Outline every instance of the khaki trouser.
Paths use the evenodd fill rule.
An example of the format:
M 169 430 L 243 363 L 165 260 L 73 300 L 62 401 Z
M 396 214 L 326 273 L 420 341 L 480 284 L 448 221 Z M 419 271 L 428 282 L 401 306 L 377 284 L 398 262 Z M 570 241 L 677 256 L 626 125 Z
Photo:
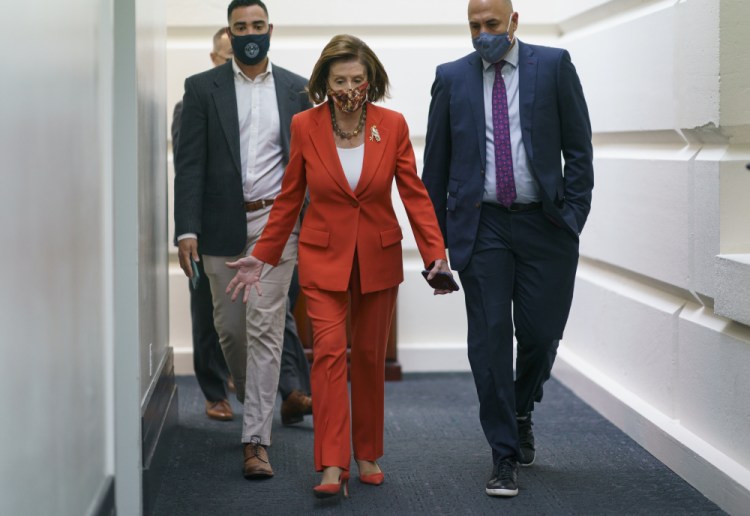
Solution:
M 265 265 L 261 280 L 263 295 L 259 297 L 254 287 L 245 306 L 240 299 L 233 303 L 230 296 L 224 291 L 236 272 L 226 267 L 225 262 L 235 260 L 250 253 L 259 239 L 268 219 L 271 207 L 247 213 L 247 244 L 245 252 L 239 256 L 213 256 L 203 255 L 204 267 L 210 281 L 214 308 L 214 322 L 226 360 L 236 386 L 237 397 L 244 405 L 242 443 L 248 443 L 253 436 L 259 436 L 263 445 L 269 446 L 274 408 L 278 386 L 288 290 L 296 261 L 299 227 L 298 223 L 288 241 L 283 252 L 281 260 L 276 267 Z

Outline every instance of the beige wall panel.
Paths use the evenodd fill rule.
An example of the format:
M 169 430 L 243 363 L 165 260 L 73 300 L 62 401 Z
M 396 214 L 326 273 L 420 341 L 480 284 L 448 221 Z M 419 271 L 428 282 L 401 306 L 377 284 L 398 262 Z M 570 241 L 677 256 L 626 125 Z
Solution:
M 747 365 L 750 361 L 750 329 L 717 317 L 696 305 L 690 304 L 680 318 L 679 330 L 680 350 L 680 372 L 676 389 L 678 410 L 677 417 L 682 424 L 740 464 L 750 464 L 750 434 L 747 430 L 750 424 L 747 414 L 747 402 L 740 393 L 750 393 L 750 377 L 747 373 Z
M 726 155 L 720 164 L 721 225 L 721 253 L 725 254 L 750 252 L 750 200 L 748 196 L 750 192 L 750 172 L 744 166 L 750 157 L 750 152 L 746 152 L 739 155 Z
M 662 9 L 634 19 L 629 19 L 601 30 L 584 33 L 567 45 L 577 68 L 587 100 L 594 132 L 648 131 L 675 128 L 675 113 L 677 106 L 674 94 L 674 23 L 674 9 Z
M 683 288 L 689 288 L 690 266 L 690 228 L 688 223 L 690 211 L 690 177 L 685 171 L 688 160 L 678 160 L 680 152 L 653 153 L 650 160 L 646 148 L 637 150 L 630 159 L 623 156 L 610 158 L 603 156 L 597 159 L 595 165 L 597 171 L 595 193 L 591 214 L 581 238 L 581 253 L 588 257 Z
M 367 25 L 412 25 L 454 24 L 466 20 L 466 3 L 459 1 L 411 0 L 407 2 L 400 0 L 381 0 L 376 4 L 359 4 L 346 0 L 328 0 L 316 2 L 309 2 L 297 0 L 273 0 L 265 2 L 269 10 L 270 22 L 277 24 L 307 26 L 335 25 L 353 27 Z M 229 1 L 219 0 L 167 0 L 168 16 L 167 22 L 169 26 L 201 26 L 206 24 L 206 20 L 226 20 Z
M 750 52 L 748 52 L 748 20 L 750 20 L 750 2 L 739 0 L 723 2 L 720 31 L 721 53 L 721 85 L 722 91 L 721 106 L 722 126 L 732 127 L 743 126 L 746 130 L 750 122 L 750 72 Z M 742 142 L 746 144 L 750 142 L 746 131 Z
M 690 177 L 690 195 L 688 221 L 690 232 L 690 245 L 689 256 L 690 268 L 689 289 L 703 296 L 715 298 L 717 290 L 715 268 L 717 255 L 720 248 L 720 209 L 719 166 L 716 160 L 706 157 L 712 153 L 704 148 L 699 155 L 691 164 L 688 170 Z M 715 153 L 723 152 L 716 148 Z
M 681 299 L 604 270 L 581 264 L 574 297 L 574 306 L 564 338 L 564 346 L 606 375 L 610 381 L 627 387 L 630 392 L 669 417 L 675 418 L 675 396 L 679 368 L 677 331 L 679 311 L 685 302 Z
M 748 306 L 748 300 L 750 289 L 750 253 L 734 254 L 721 255 L 716 258 L 716 288 L 719 293 L 715 301 L 715 312 L 720 315 L 750 326 L 750 306 Z
M 166 356 L 169 343 L 168 327 L 169 323 L 168 290 L 168 253 L 162 242 L 169 240 L 167 216 L 167 137 L 166 75 L 165 68 L 166 50 L 165 6 L 163 1 L 137 0 L 136 11 L 136 63 L 138 106 L 138 208 L 139 263 L 140 347 L 141 395 L 144 406 L 151 394 L 161 372 L 160 367 Z
M 674 99 L 677 109 L 675 126 L 685 129 L 706 127 L 714 128 L 720 124 L 721 83 L 720 78 L 721 73 L 720 42 L 723 37 L 719 35 L 720 5 L 727 1 L 709 0 L 691 0 L 674 4 L 675 18 L 675 36 L 673 53 L 674 81 Z
M 363 16 L 361 9 L 352 9 L 352 0 L 328 0 L 316 2 L 302 2 L 298 0 L 273 0 L 266 3 L 270 11 L 272 22 L 280 24 L 299 25 L 318 25 L 333 24 L 349 26 L 374 25 L 410 25 L 421 26 L 462 24 L 467 18 L 466 2 L 458 0 L 412 0 L 408 2 L 401 0 L 379 0 L 376 9 L 367 9 L 367 16 Z M 578 0 L 572 2 L 516 0 L 513 6 L 520 14 L 524 24 L 537 24 L 548 25 L 596 11 L 598 16 L 604 16 L 627 9 L 642 8 L 644 4 L 648 5 L 663 2 L 663 0 Z M 204 24 L 206 20 L 226 18 L 226 9 L 229 2 L 222 0 L 168 0 L 168 25 L 199 26 Z

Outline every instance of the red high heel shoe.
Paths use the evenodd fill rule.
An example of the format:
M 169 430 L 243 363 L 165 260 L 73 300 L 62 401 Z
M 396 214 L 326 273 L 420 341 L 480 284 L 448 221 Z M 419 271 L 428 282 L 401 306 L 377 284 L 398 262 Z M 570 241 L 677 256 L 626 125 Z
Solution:
M 318 498 L 328 498 L 336 496 L 343 491 L 343 496 L 348 498 L 348 489 L 349 471 L 343 471 L 340 475 L 338 483 L 318 485 L 314 487 L 314 495 Z
M 360 475 L 360 482 L 364 484 L 368 484 L 377 486 L 381 485 L 384 481 L 384 475 L 381 471 L 377 473 L 364 475 Z
M 359 478 L 361 483 L 366 484 L 377 486 L 381 485 L 384 481 L 384 475 L 381 470 L 380 472 L 369 474 L 360 474 Z M 376 467 L 377 465 L 376 461 L 375 463 Z

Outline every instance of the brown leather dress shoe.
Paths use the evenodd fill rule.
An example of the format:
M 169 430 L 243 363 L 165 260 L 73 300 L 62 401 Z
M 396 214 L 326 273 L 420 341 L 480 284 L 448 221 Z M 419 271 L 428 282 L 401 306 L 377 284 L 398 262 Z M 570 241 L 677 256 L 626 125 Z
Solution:
M 233 419 L 233 411 L 227 399 L 212 402 L 207 400 L 206 403 L 206 413 L 209 418 L 221 421 L 228 421 Z
M 274 473 L 270 464 L 268 454 L 265 447 L 260 444 L 260 439 L 254 436 L 250 443 L 245 444 L 244 449 L 244 461 L 243 474 L 246 479 L 264 479 L 272 477 Z
M 312 414 L 312 401 L 311 397 L 306 395 L 298 390 L 293 390 L 287 398 L 282 402 L 281 409 L 281 413 L 282 423 L 285 425 L 292 425 L 303 421 L 303 416 Z

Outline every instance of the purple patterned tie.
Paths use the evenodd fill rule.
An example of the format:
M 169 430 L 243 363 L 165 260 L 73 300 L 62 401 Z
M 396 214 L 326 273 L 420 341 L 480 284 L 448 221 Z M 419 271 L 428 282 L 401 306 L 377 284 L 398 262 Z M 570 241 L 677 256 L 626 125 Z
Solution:
M 505 85 L 501 71 L 505 61 L 501 61 L 495 65 L 495 77 L 492 94 L 492 112 L 495 153 L 496 183 L 496 193 L 497 199 L 502 205 L 509 207 L 516 198 L 516 191 L 513 173 L 513 162 L 511 150 L 507 96 Z

